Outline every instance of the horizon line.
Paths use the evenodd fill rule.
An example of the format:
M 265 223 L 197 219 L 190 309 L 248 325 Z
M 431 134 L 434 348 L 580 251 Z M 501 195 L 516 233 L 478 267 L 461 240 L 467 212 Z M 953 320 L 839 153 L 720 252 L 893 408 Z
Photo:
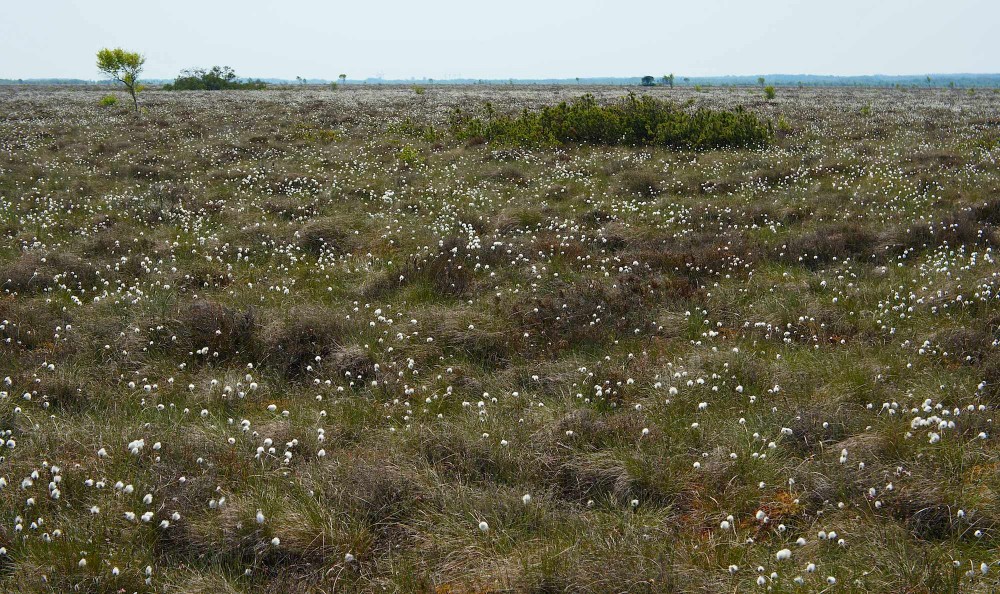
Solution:
M 876 73 L 872 74 L 828 74 L 806 73 L 763 73 L 707 75 L 681 75 L 673 74 L 675 82 L 680 81 L 730 79 L 753 79 L 763 77 L 796 78 L 794 77 L 834 79 L 882 78 L 971 77 L 980 77 L 985 78 L 1000 77 L 1000 71 L 995 72 L 934 72 L 895 74 Z M 639 80 L 646 76 L 652 76 L 658 81 L 669 74 L 602 75 L 582 76 L 546 76 L 530 77 L 508 76 L 500 77 L 452 76 L 447 78 L 410 76 L 406 77 L 386 77 L 377 75 L 358 78 L 346 78 L 344 82 L 351 83 L 374 81 L 422 82 L 481 81 L 489 82 L 532 81 Z M 46 76 L 20 77 L 0 76 L 1 81 L 53 81 L 58 80 L 100 83 L 109 81 L 103 78 L 88 78 L 73 76 Z M 267 80 L 295 82 L 301 81 L 338 82 L 340 77 L 328 78 L 320 76 L 313 77 L 251 76 L 241 76 L 240 80 Z M 149 77 L 147 81 L 169 81 L 177 78 Z

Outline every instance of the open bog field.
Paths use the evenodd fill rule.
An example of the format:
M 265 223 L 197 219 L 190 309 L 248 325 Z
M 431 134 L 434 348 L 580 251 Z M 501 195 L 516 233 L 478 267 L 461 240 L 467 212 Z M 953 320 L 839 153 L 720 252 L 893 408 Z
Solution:
M 646 91 L 694 107 L 745 108 L 774 127 L 768 147 L 701 150 L 581 144 L 517 145 L 452 133 L 453 109 L 513 114 L 593 92 L 599 103 L 621 98 L 629 89 L 605 87 L 385 87 L 350 85 L 338 89 L 142 93 L 143 116 L 99 103 L 108 89 L 0 88 L 0 592 L 594 592 L 995 592 L 1000 586 L 1000 433 L 995 423 L 1000 387 L 1000 93 L 941 89 L 781 88 L 770 102 L 759 88 Z

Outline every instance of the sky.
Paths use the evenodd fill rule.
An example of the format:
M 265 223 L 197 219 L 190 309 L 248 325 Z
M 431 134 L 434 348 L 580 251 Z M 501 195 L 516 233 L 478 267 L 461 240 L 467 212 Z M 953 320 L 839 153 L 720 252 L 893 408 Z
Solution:
M 182 68 L 230 65 L 239 75 L 268 78 L 351 78 L 555 78 L 652 75 L 703 76 L 770 74 L 840 74 L 1000 73 L 1000 0 L 504 0 L 488 2 L 473 0 L 239 0 L 0 0 L 0 78 L 101 78 L 94 61 L 98 48 L 120 46 L 146 55 L 145 78 L 174 78 Z

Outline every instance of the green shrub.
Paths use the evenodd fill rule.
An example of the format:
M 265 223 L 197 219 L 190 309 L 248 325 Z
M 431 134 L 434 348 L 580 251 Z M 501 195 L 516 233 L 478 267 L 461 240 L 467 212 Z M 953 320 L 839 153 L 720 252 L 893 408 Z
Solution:
M 770 122 L 764 122 L 755 115 L 740 108 L 731 111 L 702 108 L 690 112 L 674 103 L 649 97 L 639 97 L 631 93 L 607 105 L 600 105 L 592 95 L 585 95 L 569 103 L 565 102 L 535 111 L 525 110 L 517 115 L 498 114 L 490 103 L 486 103 L 481 116 L 467 114 L 458 109 L 453 113 L 450 125 L 452 133 L 460 140 L 482 139 L 504 145 L 535 146 L 555 145 L 567 143 L 585 143 L 603 145 L 652 145 L 701 150 L 728 147 L 759 147 L 767 144 L 773 138 L 773 128 Z
M 106 95 L 100 99 L 100 105 L 107 107 L 117 106 L 118 100 L 116 96 L 112 95 Z
M 215 66 L 209 70 L 199 69 L 191 69 L 183 71 L 172 84 L 163 85 L 164 90 L 180 91 L 185 90 L 227 90 L 231 89 L 254 90 L 265 89 L 267 84 L 262 81 L 251 79 L 242 82 L 230 67 L 223 67 Z
M 399 158 L 405 165 L 410 166 L 418 164 L 421 160 L 419 152 L 413 146 L 403 146 L 399 152 Z
M 423 95 L 426 91 L 426 88 L 422 86 L 416 85 L 412 87 L 412 88 L 415 94 L 419 95 Z
M 776 96 L 776 91 L 774 86 L 765 86 L 764 92 L 767 100 L 773 100 Z
M 388 131 L 392 133 L 396 133 L 412 137 L 421 139 L 428 142 L 433 142 L 438 140 L 438 132 L 433 125 L 414 122 L 411 117 L 407 117 L 400 123 L 389 124 Z
M 314 125 L 300 122 L 296 124 L 292 133 L 292 138 L 310 143 L 315 143 L 328 144 L 340 139 L 340 134 L 337 130 L 324 128 Z

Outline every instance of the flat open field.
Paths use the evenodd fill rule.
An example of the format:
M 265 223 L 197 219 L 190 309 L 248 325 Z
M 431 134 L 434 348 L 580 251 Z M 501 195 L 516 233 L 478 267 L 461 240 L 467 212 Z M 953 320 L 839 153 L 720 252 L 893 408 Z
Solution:
M 776 126 L 769 148 L 693 151 L 651 147 L 568 145 L 524 149 L 455 138 L 447 124 L 455 107 L 514 112 L 592 93 L 602 102 L 623 96 L 629 89 L 572 87 L 352 87 L 194 93 L 145 91 L 142 117 L 100 103 L 103 90 L 0 87 L 0 592 L 674 592 L 996 592 L 1000 586 L 1000 433 L 995 424 L 1000 392 L 1000 93 L 939 89 L 780 89 L 772 102 L 758 89 L 653 89 L 656 96 L 713 108 L 745 107 Z

